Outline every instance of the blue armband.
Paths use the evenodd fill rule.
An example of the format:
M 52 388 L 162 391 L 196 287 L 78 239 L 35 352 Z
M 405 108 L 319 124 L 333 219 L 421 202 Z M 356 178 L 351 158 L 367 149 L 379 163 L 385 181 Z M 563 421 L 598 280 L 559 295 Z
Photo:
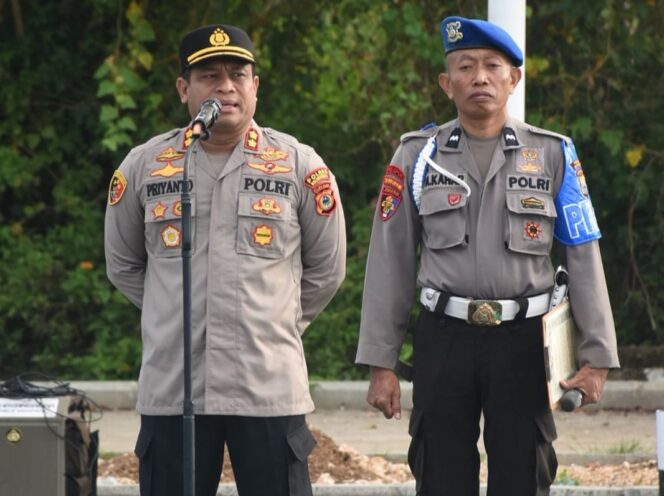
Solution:
M 562 184 L 555 200 L 557 215 L 554 231 L 555 238 L 564 244 L 573 246 L 583 244 L 600 238 L 601 236 L 581 165 L 572 142 L 567 140 L 562 140 L 562 146 L 565 164 Z

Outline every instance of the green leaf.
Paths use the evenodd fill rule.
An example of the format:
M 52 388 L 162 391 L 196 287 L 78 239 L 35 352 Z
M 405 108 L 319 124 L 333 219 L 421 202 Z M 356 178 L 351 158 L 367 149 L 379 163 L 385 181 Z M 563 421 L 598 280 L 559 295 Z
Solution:
M 116 95 L 116 101 L 121 109 L 133 109 L 137 108 L 136 102 L 133 97 L 127 94 Z
M 113 120 L 117 118 L 119 114 L 118 109 L 119 108 L 106 104 L 102 106 L 100 113 L 100 122 L 108 122 Z
M 97 93 L 97 97 L 102 97 L 108 95 L 114 94 L 116 90 L 116 85 L 110 81 L 104 79 L 99 85 Z

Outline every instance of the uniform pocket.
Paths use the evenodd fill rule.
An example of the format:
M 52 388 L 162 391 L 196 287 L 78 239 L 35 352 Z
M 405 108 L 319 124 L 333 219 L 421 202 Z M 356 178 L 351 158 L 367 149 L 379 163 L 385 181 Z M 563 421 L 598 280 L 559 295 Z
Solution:
M 308 468 L 308 457 L 315 447 L 316 442 L 307 425 L 304 423 L 295 430 L 287 435 L 287 440 L 292 456 L 288 467 L 289 489 L 290 496 L 312 496 L 312 490 Z
M 552 247 L 554 223 L 556 216 L 555 206 L 552 198 L 547 195 L 526 191 L 508 191 L 506 195 L 507 211 L 506 246 L 510 251 L 534 255 L 548 255 Z
M 177 197 L 161 198 L 147 203 L 145 207 L 145 229 L 146 249 L 154 256 L 158 258 L 168 258 L 181 256 L 182 246 L 182 223 L 181 219 L 182 213 L 181 200 Z M 192 252 L 194 248 L 195 214 L 194 202 L 192 198 L 192 219 L 191 226 Z
M 422 220 L 422 235 L 424 244 L 431 249 L 444 249 L 466 244 L 466 206 L 468 198 L 465 192 L 451 188 L 435 188 L 427 191 L 423 194 L 420 209 L 420 213 Z
M 238 225 L 236 245 L 236 253 L 266 258 L 282 258 L 286 252 L 286 248 L 291 231 L 290 222 L 292 211 L 291 202 L 287 199 L 282 197 L 252 193 L 241 192 L 239 197 L 238 212 Z

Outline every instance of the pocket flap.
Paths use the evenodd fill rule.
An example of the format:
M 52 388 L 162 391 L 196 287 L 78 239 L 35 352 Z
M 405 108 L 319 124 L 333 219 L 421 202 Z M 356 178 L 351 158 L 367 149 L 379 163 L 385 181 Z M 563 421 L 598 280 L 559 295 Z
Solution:
M 512 212 L 519 214 L 537 215 L 554 218 L 557 217 L 555 206 L 553 198 L 549 196 L 528 191 L 518 191 L 506 193 L 507 208 Z
M 144 222 L 146 223 L 159 222 L 169 220 L 179 220 L 182 216 L 182 207 L 180 197 L 169 197 L 150 201 L 145 204 L 145 213 Z M 193 197 L 191 199 L 191 214 L 193 218 L 195 215 L 195 201 Z
M 293 453 L 298 460 L 305 461 L 316 445 L 316 441 L 306 424 L 303 424 L 292 432 L 287 435 L 287 441 Z
M 427 191 L 423 194 L 419 213 L 422 215 L 429 215 L 438 212 L 459 209 L 467 204 L 468 197 L 464 189 L 460 187 L 458 188 L 433 188 Z
M 238 214 L 243 216 L 267 218 L 275 220 L 286 220 L 290 219 L 291 213 L 291 202 L 286 198 L 274 195 L 265 194 L 265 195 L 241 192 L 239 197 Z

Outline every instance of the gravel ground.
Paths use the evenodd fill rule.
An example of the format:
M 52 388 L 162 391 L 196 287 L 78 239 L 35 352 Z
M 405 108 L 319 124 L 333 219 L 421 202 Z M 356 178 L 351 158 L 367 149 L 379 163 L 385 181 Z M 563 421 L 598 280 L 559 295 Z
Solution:
M 318 443 L 309 459 L 310 474 L 312 482 L 323 484 L 348 483 L 401 483 L 413 480 L 407 464 L 391 463 L 381 457 L 368 457 L 345 445 L 337 445 L 331 438 L 315 429 L 311 429 Z M 659 478 L 656 459 L 641 463 L 623 463 L 619 465 L 602 465 L 594 463 L 583 466 L 577 465 L 559 466 L 556 484 L 575 486 L 594 486 L 611 487 L 634 486 L 658 486 Z M 138 479 L 136 458 L 131 452 L 99 461 L 99 478 L 111 477 L 121 483 L 136 484 Z M 221 483 L 234 481 L 227 457 L 224 462 Z M 486 465 L 482 464 L 481 478 L 484 482 L 486 478 Z

